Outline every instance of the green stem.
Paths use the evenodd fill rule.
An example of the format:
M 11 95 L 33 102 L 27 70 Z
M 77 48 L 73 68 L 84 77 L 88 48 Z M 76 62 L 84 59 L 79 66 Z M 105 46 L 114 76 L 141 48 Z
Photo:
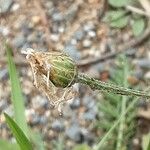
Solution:
M 131 89 L 130 89 L 123 87 L 107 83 L 103 82 L 87 76 L 87 75 L 82 74 L 78 74 L 77 82 L 85 84 L 91 87 L 91 89 L 96 90 L 100 90 L 110 92 L 117 94 L 134 96 L 143 97 L 149 99 L 150 97 L 150 95 L 149 95 L 144 92 Z
M 125 131 L 124 130 L 125 125 L 126 121 L 125 115 L 122 115 L 125 113 L 127 102 L 127 97 L 123 96 L 122 97 L 121 108 L 121 112 L 120 112 L 122 116 L 121 120 L 120 121 L 118 132 L 117 141 L 116 146 L 116 150 L 120 150 L 122 148 L 123 142 L 123 136 Z M 124 84 L 123 82 L 124 87 L 128 87 L 127 79 L 128 71 L 128 65 L 126 64 L 123 71 L 123 76 L 124 80 L 123 78 Z

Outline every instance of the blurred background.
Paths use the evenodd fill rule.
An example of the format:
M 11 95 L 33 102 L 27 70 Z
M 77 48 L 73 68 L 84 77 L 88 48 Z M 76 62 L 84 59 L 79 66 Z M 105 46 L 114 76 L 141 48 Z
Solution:
M 125 115 L 122 115 L 136 98 L 132 97 L 116 95 L 107 92 L 93 91 L 85 85 L 76 84 L 75 88 L 78 92 L 78 96 L 72 101 L 63 105 L 63 115 L 60 116 L 58 110 L 49 108 L 49 102 L 46 96 L 33 86 L 33 78 L 31 69 L 21 52 L 27 48 L 32 48 L 39 51 L 63 50 L 71 56 L 76 62 L 80 72 L 84 72 L 90 76 L 102 81 L 109 82 L 119 85 L 136 89 L 143 90 L 149 88 L 150 74 L 150 0 L 21 0 L 0 0 L 0 149 L 18 149 L 15 146 L 15 139 L 7 125 L 4 118 L 3 111 L 14 118 L 15 109 L 25 114 L 26 122 L 33 133 L 37 135 L 34 141 L 35 149 L 44 150 L 42 149 L 55 150 L 89 150 L 93 149 L 98 150 L 148 150 L 150 137 L 149 133 L 150 125 L 150 103 L 143 98 L 139 98 Z M 13 53 L 13 57 L 19 76 L 23 98 L 25 105 L 25 110 L 20 109 L 19 106 L 14 108 L 14 101 L 11 101 L 11 96 L 12 84 L 10 84 L 7 59 L 5 45 L 5 41 L 11 46 Z M 112 126 L 118 121 L 114 128 Z

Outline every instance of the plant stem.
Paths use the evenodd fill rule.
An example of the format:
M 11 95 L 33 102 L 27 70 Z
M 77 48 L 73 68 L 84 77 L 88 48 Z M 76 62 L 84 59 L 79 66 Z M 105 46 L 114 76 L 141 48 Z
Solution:
M 125 113 L 127 102 L 127 97 L 123 96 L 122 97 L 121 108 L 121 112 L 120 112 L 122 116 L 121 120 L 120 121 L 118 133 L 116 146 L 116 150 L 118 150 L 122 149 L 123 141 L 123 137 L 125 130 L 124 132 L 125 128 L 126 119 L 125 115 L 122 115 Z M 127 79 L 128 72 L 128 70 L 129 72 L 127 63 L 125 60 L 126 65 L 123 66 L 125 66 L 123 72 L 123 81 L 124 81 L 123 83 L 124 87 L 128 87 Z
M 110 92 L 117 94 L 125 95 L 130 96 L 128 95 L 133 96 L 143 97 L 149 99 L 150 97 L 150 95 L 149 95 L 144 92 L 140 91 L 127 88 L 111 84 L 97 80 L 93 78 L 89 77 L 86 75 L 82 74 L 78 74 L 77 82 L 85 84 L 91 87 L 91 89 L 96 90 L 98 90 Z
M 108 136 L 109 138 L 115 128 L 117 127 L 120 122 L 122 118 L 123 117 L 134 107 L 137 102 L 137 99 L 134 99 L 127 108 L 123 114 L 121 114 L 118 120 L 114 122 L 114 123 L 107 133 L 106 133 L 102 139 L 94 148 L 94 150 L 98 150 L 102 149 L 102 146 L 107 142 Z

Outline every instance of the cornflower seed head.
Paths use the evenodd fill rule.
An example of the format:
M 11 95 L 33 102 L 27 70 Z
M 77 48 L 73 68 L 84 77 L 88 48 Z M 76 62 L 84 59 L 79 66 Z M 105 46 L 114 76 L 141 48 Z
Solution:
M 71 86 L 74 82 L 75 83 L 77 75 L 77 68 L 75 62 L 67 55 L 63 52 L 61 51 L 43 52 L 36 51 L 32 49 L 28 49 L 25 51 L 22 52 L 27 55 L 26 58 L 30 64 L 32 68 L 37 74 L 39 73 L 44 75 L 47 76 L 49 72 L 49 80 L 57 87 L 61 87 L 63 88 Z

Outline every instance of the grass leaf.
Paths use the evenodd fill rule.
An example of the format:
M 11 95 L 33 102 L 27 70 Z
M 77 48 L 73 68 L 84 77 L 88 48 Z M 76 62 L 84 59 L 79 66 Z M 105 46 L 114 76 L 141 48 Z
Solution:
M 5 140 L 1 139 L 0 140 L 0 149 L 3 150 L 20 150 L 20 149 L 17 143 L 11 143 Z
M 6 44 L 6 48 L 8 63 L 8 67 L 9 73 L 11 84 L 11 93 L 12 101 L 14 109 L 15 120 L 19 126 L 23 131 L 27 136 L 28 134 L 28 129 L 25 117 L 25 113 L 24 113 L 25 111 L 24 102 L 21 90 L 18 76 L 15 65 L 13 61 L 12 54 L 12 49 L 7 45 Z
M 12 117 L 9 117 L 5 112 L 4 114 L 6 121 L 10 128 L 12 132 L 15 137 L 17 142 L 19 145 L 21 149 L 22 150 L 32 150 L 33 149 L 31 144 L 29 140 L 28 140 L 26 136 L 21 129 L 15 122 L 16 121 L 12 121 L 14 120 L 10 118 Z

